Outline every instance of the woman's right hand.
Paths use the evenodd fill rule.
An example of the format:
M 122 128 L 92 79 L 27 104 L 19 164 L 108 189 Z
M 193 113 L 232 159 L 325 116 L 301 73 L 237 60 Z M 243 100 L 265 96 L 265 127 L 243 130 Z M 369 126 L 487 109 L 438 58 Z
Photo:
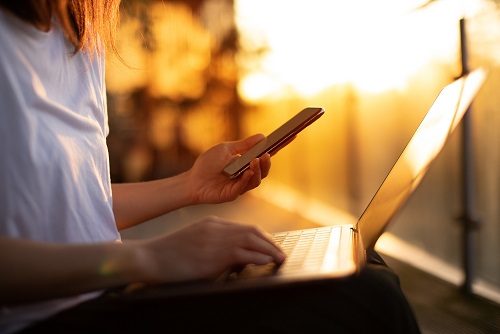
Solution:
M 141 242 L 143 264 L 148 283 L 176 282 L 187 280 L 216 278 L 228 269 L 238 265 L 255 264 L 263 265 L 272 262 L 280 264 L 284 261 L 285 257 L 281 250 L 272 240 L 270 236 L 257 227 L 235 223 L 217 217 L 211 216 L 161 237 Z

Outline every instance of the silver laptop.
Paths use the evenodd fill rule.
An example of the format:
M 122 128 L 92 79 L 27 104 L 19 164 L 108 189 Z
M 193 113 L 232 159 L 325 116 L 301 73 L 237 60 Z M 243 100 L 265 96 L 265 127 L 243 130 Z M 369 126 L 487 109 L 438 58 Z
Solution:
M 280 267 L 272 264 L 262 266 L 250 265 L 228 271 L 216 281 L 200 281 L 177 284 L 168 284 L 153 288 L 139 294 L 131 294 L 138 298 L 157 296 L 165 296 L 186 295 L 268 287 L 286 284 L 301 283 L 340 278 L 355 274 L 364 267 L 366 251 L 374 247 L 378 239 L 394 216 L 414 191 L 462 118 L 486 78 L 486 72 L 482 69 L 478 69 L 446 86 L 440 93 L 400 156 L 359 219 L 354 225 L 335 225 L 329 226 L 276 233 L 272 236 L 288 255 L 286 260 Z

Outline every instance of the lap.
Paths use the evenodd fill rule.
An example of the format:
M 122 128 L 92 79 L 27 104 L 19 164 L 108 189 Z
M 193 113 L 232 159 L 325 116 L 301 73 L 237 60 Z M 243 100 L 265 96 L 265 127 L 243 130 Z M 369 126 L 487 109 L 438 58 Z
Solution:
M 166 331 L 173 333 L 181 333 L 197 332 L 202 329 L 207 332 L 232 333 L 265 333 L 269 332 L 300 333 L 308 332 L 321 333 L 331 332 L 340 333 L 364 333 L 374 331 L 388 333 L 418 333 L 418 328 L 412 310 L 399 286 L 398 278 L 376 254 L 372 254 L 369 263 L 358 275 L 345 279 L 308 285 L 212 295 L 168 298 L 152 298 L 133 301 L 120 294 L 106 294 L 101 297 L 77 306 L 39 324 L 38 328 L 54 333 L 63 332 L 70 333 L 107 332 L 111 331 L 128 333 Z

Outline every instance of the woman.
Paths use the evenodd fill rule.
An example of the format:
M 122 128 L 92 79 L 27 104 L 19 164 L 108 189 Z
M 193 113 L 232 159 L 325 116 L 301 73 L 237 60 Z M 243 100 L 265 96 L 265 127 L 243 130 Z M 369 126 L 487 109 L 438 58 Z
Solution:
M 261 139 L 259 135 L 237 142 L 218 145 L 201 156 L 190 171 L 173 178 L 149 183 L 110 185 L 105 138 L 107 132 L 103 59 L 99 56 L 104 51 L 98 36 L 110 36 L 113 32 L 117 14 L 118 1 L 89 2 L 41 1 L 24 2 L 3 1 L 0 13 L 1 44 L 8 47 L 1 50 L 1 151 L 6 163 L 0 167 L 3 193 L 1 232 L 2 304 L 24 303 L 100 290 L 133 282 L 151 283 L 215 276 L 234 263 L 282 261 L 283 256 L 266 235 L 255 229 L 233 224 L 214 218 L 208 218 L 172 236 L 140 243 L 120 244 L 119 230 L 187 205 L 228 201 L 256 186 L 269 171 L 270 161 L 268 156 L 253 161 L 250 171 L 233 183 L 219 172 L 229 161 Z M 29 319 L 43 318 L 58 310 L 96 295 L 92 293 L 32 306 L 4 308 L 2 317 L 8 316 L 14 324 L 27 324 Z M 202 254 L 207 258 L 192 257 L 192 246 L 200 244 L 208 250 Z M 198 262 L 216 264 L 210 267 L 199 266 Z M 233 251 L 217 254 L 227 247 Z M 170 260 L 174 250 L 176 262 Z M 12 270 L 3 270 L 13 264 Z M 249 241 L 241 243 L 241 238 Z
M 125 323 L 121 331 L 160 326 L 168 316 L 170 329 L 183 325 L 197 325 L 182 317 L 193 316 L 204 320 L 208 329 L 220 329 L 219 322 L 209 310 L 211 305 L 234 321 L 251 315 L 262 318 L 256 328 L 267 328 L 279 311 L 263 309 L 259 298 L 247 296 L 242 301 L 249 308 L 238 310 L 230 296 L 223 302 L 209 299 L 154 301 L 141 304 L 139 309 L 124 304 L 105 291 L 135 283 L 152 284 L 215 277 L 234 265 L 251 263 L 260 264 L 285 261 L 281 250 L 259 229 L 226 221 L 215 217 L 208 217 L 168 235 L 149 240 L 121 243 L 119 230 L 188 205 L 231 201 L 259 185 L 270 169 L 270 155 L 253 160 L 250 168 L 237 180 L 229 180 L 220 172 L 230 161 L 262 139 L 263 135 L 254 135 L 244 140 L 220 144 L 201 154 L 189 171 L 171 178 L 144 183 L 110 184 L 106 143 L 107 125 L 103 55 L 106 50 L 114 51 L 114 34 L 118 17 L 119 1 L 105 0 L 70 1 L 58 0 L 36 0 L 14 1 L 0 0 L 0 9 L 0 145 L 3 161 L 0 167 L 1 200 L 0 245 L 0 333 L 13 333 L 23 330 L 73 333 L 114 329 Z M 414 326 L 414 320 L 401 292 L 389 285 L 376 293 L 394 294 L 391 303 L 401 320 L 397 326 Z M 338 300 L 337 305 L 345 310 L 352 295 L 333 290 L 351 291 L 364 282 L 378 280 L 369 275 L 331 290 Z M 307 291 L 303 299 L 319 299 L 324 292 Z M 339 320 L 333 317 L 322 322 L 325 329 Z M 376 301 L 368 295 L 368 304 Z M 282 304 L 283 312 L 291 312 Z

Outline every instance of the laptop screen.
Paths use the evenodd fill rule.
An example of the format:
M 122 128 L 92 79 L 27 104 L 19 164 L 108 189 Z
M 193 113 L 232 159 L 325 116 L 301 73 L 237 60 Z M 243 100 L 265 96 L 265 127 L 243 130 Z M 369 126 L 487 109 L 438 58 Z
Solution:
M 427 171 L 431 163 L 437 156 L 462 118 L 486 77 L 486 72 L 482 69 L 478 69 L 446 86 L 440 93 L 400 156 L 374 196 L 357 223 L 357 228 L 362 238 L 363 245 L 365 249 L 373 247 L 391 219 L 403 205 L 419 184 Z

